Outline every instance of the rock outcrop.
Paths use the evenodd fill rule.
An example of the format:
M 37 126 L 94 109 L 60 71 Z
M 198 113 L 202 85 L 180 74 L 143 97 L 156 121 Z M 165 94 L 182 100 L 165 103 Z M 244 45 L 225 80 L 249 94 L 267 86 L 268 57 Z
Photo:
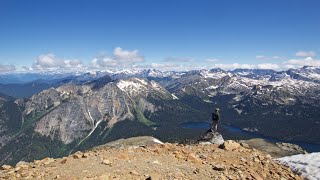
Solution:
M 224 143 L 224 140 L 222 136 L 219 132 L 213 132 L 210 130 L 209 130 L 199 139 L 199 143 L 210 143 L 220 145 Z

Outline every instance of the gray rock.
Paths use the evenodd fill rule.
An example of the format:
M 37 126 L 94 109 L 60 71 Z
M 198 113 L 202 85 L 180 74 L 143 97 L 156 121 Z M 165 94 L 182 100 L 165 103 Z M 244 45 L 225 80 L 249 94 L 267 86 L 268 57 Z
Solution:
M 201 143 L 205 143 L 210 142 L 212 144 L 216 144 L 220 145 L 224 143 L 224 140 L 222 136 L 219 132 L 213 132 L 210 130 L 208 130 L 201 138 L 199 141 Z

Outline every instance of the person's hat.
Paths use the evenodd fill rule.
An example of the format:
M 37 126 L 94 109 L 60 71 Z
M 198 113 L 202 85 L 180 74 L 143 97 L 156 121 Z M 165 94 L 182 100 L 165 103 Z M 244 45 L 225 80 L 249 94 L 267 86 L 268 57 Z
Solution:
M 214 109 L 217 111 L 221 110 L 217 107 L 217 108 Z

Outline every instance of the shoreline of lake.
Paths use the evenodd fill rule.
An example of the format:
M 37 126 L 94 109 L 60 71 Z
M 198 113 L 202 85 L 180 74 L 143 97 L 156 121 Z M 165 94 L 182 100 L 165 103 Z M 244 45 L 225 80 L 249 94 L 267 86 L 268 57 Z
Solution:
M 295 144 L 298 145 L 304 149 L 308 152 L 312 153 L 313 152 L 320 152 L 320 144 L 309 143 L 305 142 L 296 141 L 284 140 L 279 139 L 266 136 L 257 132 L 255 132 L 247 131 L 224 123 L 219 125 L 222 130 L 222 135 L 231 136 L 229 137 L 236 136 L 240 138 L 242 137 L 248 139 L 259 138 L 264 139 L 270 142 L 276 143 L 278 142 Z M 180 124 L 181 128 L 192 129 L 209 129 L 210 127 L 210 123 L 208 122 L 203 121 L 201 122 L 188 122 Z

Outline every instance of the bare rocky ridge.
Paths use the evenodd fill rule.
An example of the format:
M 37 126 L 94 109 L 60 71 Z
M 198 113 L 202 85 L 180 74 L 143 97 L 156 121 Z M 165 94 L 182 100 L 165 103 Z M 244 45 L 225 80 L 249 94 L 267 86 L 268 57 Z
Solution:
M 152 138 L 142 137 L 142 139 L 136 140 L 134 138 L 126 141 L 118 142 L 112 144 L 124 144 L 144 141 L 149 142 L 153 141 L 155 145 L 141 145 L 133 147 L 129 146 L 101 146 L 92 150 L 84 152 L 77 152 L 67 157 L 55 159 L 47 158 L 29 163 L 21 162 L 14 167 L 3 165 L 0 174 L 0 179 L 255 179 L 259 180 L 264 179 L 303 179 L 295 174 L 288 168 L 280 165 L 276 162 L 272 160 L 271 156 L 254 149 L 242 146 L 234 141 L 227 141 L 221 146 L 213 144 L 192 145 L 174 144 L 167 143 L 163 144 L 158 144 Z

